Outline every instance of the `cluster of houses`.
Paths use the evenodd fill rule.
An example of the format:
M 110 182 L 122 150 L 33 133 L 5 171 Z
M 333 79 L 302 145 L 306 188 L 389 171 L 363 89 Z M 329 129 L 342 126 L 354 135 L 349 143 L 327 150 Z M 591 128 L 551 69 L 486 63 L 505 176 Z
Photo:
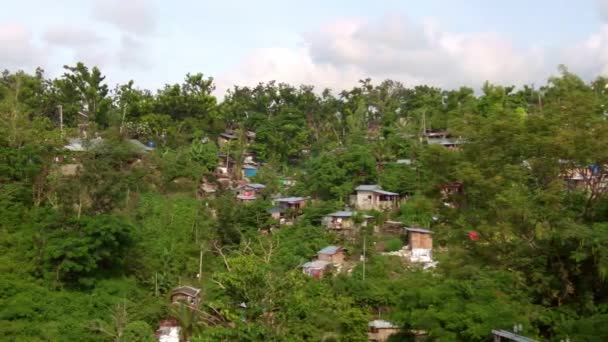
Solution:
M 321 279 L 331 266 L 339 270 L 345 260 L 345 251 L 343 247 L 331 245 L 322 249 L 317 252 L 317 258 L 314 260 L 306 263 L 302 266 L 304 274 L 308 275 L 316 279 Z

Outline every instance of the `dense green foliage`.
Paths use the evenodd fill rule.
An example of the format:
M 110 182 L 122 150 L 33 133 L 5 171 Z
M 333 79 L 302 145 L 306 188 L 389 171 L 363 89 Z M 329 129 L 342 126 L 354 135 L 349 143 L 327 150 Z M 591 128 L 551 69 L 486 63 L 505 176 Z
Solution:
M 172 316 L 182 326 L 182 337 L 197 341 L 293 341 L 312 340 L 367 341 L 367 322 L 380 317 L 398 323 L 404 331 L 425 330 L 429 340 L 488 341 L 491 329 L 507 329 L 521 323 L 525 335 L 541 340 L 608 341 L 608 150 L 607 79 L 600 78 L 588 84 L 564 68 L 542 88 L 485 85 L 477 96 L 472 89 L 444 90 L 426 86 L 407 88 L 393 80 L 374 85 L 368 80 L 338 94 L 326 90 L 318 94 L 312 87 L 272 83 L 231 89 L 220 102 L 214 95 L 213 79 L 190 73 L 181 84 L 168 85 L 155 92 L 136 88 L 134 82 L 109 88 L 101 71 L 78 63 L 57 79 L 46 79 L 41 69 L 34 74 L 3 72 L 0 83 L 0 339 L 12 341 L 151 341 L 159 321 Z M 434 229 L 437 268 L 426 271 L 397 259 L 377 252 L 398 250 L 404 242 L 401 237 L 373 235 L 371 227 L 350 240 L 327 232 L 321 225 L 322 216 L 345 207 L 355 186 L 375 183 L 409 198 L 394 212 L 370 212 L 376 224 L 388 219 Z M 247 149 L 264 163 L 253 180 L 268 185 L 254 203 L 238 204 L 233 193 L 220 186 L 214 198 L 197 198 L 200 180 L 214 181 L 220 151 L 240 165 Z M 300 266 L 328 244 L 343 244 L 350 255 L 345 271 L 317 280 L 303 275 Z M 310 196 L 313 200 L 293 226 L 272 229 L 277 223 L 266 214 L 273 192 L 285 195 Z M 202 304 L 196 310 L 168 305 L 170 289 L 185 283 L 202 289 Z M 69 138 L 77 137 L 83 115 L 86 111 L 89 134 L 101 135 L 103 143 L 76 153 L 63 149 Z M 465 143 L 457 150 L 427 143 L 421 136 L 425 128 L 445 130 Z M 565 176 L 574 170 L 595 175 L 581 187 L 565 182 Z M 236 140 L 218 147 L 216 137 L 227 128 L 235 130 Z M 155 142 L 156 150 L 143 152 L 127 139 Z M 463 190 L 445 197 L 443 183 L 461 182 Z M 284 188 L 279 178 L 289 176 L 297 181 L 294 187 Z M 367 246 L 366 264 L 359 262 L 365 236 Z M 246 131 L 255 131 L 255 140 L 247 147 Z M 58 105 L 62 107 L 64 129 L 60 129 Z M 64 172 L 65 167 L 77 165 L 76 172 Z M 477 232 L 479 239 L 468 239 L 468 232 Z

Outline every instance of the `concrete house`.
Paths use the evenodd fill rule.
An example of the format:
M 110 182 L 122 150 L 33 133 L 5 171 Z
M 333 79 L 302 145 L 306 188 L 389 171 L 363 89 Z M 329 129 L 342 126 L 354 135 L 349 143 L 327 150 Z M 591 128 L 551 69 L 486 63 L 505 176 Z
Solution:
M 399 200 L 399 194 L 382 190 L 379 185 L 360 185 L 355 188 L 355 195 L 351 197 L 352 206 L 359 210 L 391 210 L 397 208 Z
M 171 296 L 171 304 L 181 303 L 179 302 L 184 303 L 190 306 L 197 307 L 200 303 L 200 294 L 201 290 L 200 289 L 188 286 L 183 286 L 173 289 Z
M 334 264 L 338 265 L 342 263 L 345 258 L 344 249 L 340 246 L 335 246 L 331 245 L 333 246 L 328 246 L 322 249 L 317 252 L 318 260 L 325 261 Z
M 369 341 L 381 342 L 388 341 L 389 337 L 393 335 L 399 334 L 401 331 L 400 327 L 388 321 L 380 319 L 369 322 L 368 326 L 369 328 L 368 333 L 368 337 Z
M 405 232 L 407 233 L 408 242 L 408 246 L 410 250 L 410 262 L 421 262 L 425 263 L 432 262 L 433 236 L 432 238 L 433 232 L 429 230 L 420 228 L 410 227 L 412 228 L 405 228 Z

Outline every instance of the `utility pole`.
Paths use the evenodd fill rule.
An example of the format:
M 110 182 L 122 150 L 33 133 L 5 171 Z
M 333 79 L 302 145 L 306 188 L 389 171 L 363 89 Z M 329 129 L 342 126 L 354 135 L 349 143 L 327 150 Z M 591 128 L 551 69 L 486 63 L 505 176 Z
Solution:
M 158 272 L 155 272 L 155 296 L 158 297 Z
M 363 240 L 363 281 L 365 281 L 365 274 L 366 256 L 366 238 L 364 235 Z
M 123 108 L 122 118 L 121 121 L 121 125 L 119 131 L 121 133 L 123 132 L 124 120 L 125 120 L 126 112 L 126 104 Z
M 63 110 L 62 105 L 58 105 L 59 118 L 60 122 L 60 130 L 62 137 L 63 135 Z
M 201 280 L 202 276 L 202 267 L 203 253 L 203 249 L 201 244 L 201 246 L 199 258 L 199 270 L 198 275 L 199 281 Z

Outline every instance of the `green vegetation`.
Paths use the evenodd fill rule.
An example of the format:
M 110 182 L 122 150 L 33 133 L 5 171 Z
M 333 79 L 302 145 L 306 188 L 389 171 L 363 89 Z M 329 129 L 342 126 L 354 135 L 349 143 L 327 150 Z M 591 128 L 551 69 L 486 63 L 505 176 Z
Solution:
M 491 329 L 507 329 L 521 323 L 524 335 L 541 340 L 608 341 L 608 169 L 608 80 L 599 78 L 589 84 L 563 68 L 541 88 L 485 85 L 478 96 L 471 88 L 446 90 L 425 86 L 409 88 L 390 80 L 374 86 L 369 79 L 340 94 L 272 82 L 229 90 L 222 102 L 215 98 L 213 79 L 189 73 L 182 84 L 167 85 L 155 92 L 137 88 L 133 81 L 110 89 L 101 71 L 78 63 L 56 79 L 46 79 L 44 73 L 4 72 L 0 78 L 0 338 L 9 341 L 152 341 L 159 322 L 172 316 L 180 325 L 182 338 L 194 341 L 367 341 L 368 322 L 377 318 L 391 320 L 408 332 L 424 330 L 429 341 L 488 341 Z M 323 216 L 346 207 L 354 188 L 361 184 L 377 184 L 408 199 L 393 211 L 371 211 L 370 225 L 347 238 L 323 228 Z M 375 233 L 371 225 L 381 225 L 387 219 L 434 230 L 436 268 L 428 270 L 379 252 L 400 250 L 405 240 L 400 236 Z M 251 180 L 267 185 L 252 203 L 238 203 L 233 192 L 217 180 L 218 152 L 236 164 L 228 176 L 239 181 L 246 152 L 254 152 L 260 172 Z M 320 280 L 302 274 L 301 266 L 328 244 L 347 247 L 348 262 Z M 266 213 L 276 192 L 286 196 L 309 196 L 312 202 L 302 210 L 288 210 L 287 217 L 299 216 L 293 225 L 280 226 Z M 201 288 L 201 303 L 196 310 L 170 304 L 170 291 L 181 284 Z M 459 146 L 453 149 L 427 142 L 424 129 L 445 130 Z M 87 144 L 79 151 L 67 151 L 64 146 L 87 131 Z M 218 135 L 230 128 L 235 138 L 224 145 L 215 144 Z M 202 181 L 216 185 L 213 195 L 199 196 Z M 128 139 L 155 143 L 148 152 Z M 459 184 L 449 193 L 444 184 Z M 294 186 L 285 186 L 287 177 L 296 181 Z M 365 239 L 366 259 L 361 263 Z

